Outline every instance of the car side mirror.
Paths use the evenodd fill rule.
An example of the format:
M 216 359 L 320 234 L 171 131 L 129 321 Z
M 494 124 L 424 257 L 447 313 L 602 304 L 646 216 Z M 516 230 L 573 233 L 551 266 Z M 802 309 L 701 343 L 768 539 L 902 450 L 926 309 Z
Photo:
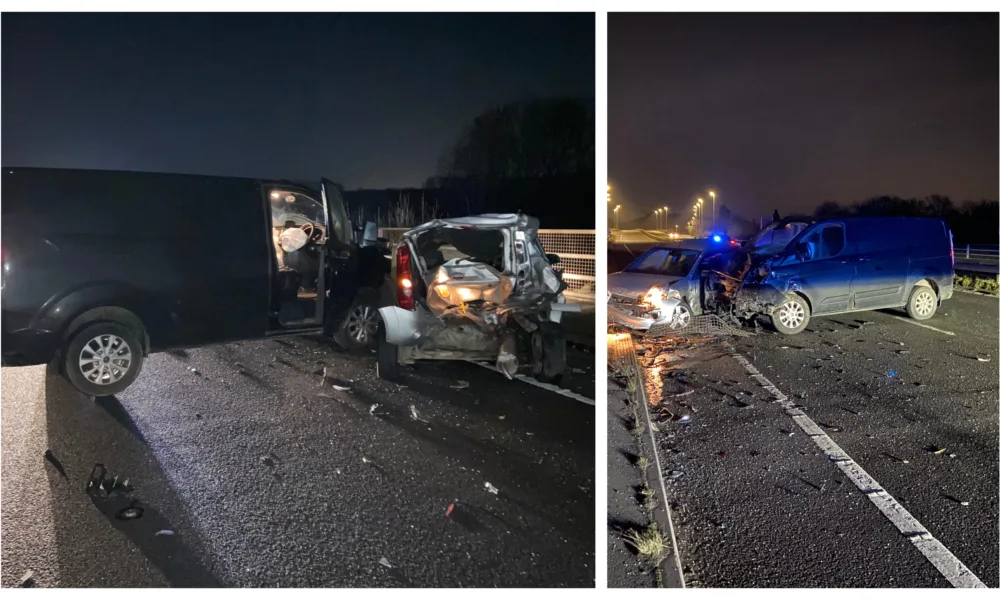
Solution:
M 559 255 L 555 254 L 546 254 L 546 258 L 550 265 L 554 265 L 559 263 L 560 259 Z

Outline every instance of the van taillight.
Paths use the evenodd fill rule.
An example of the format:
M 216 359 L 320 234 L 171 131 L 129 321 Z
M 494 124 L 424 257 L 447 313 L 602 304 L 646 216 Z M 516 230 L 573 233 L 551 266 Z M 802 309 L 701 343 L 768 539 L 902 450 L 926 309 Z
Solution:
M 412 269 L 411 254 L 408 246 L 404 243 L 398 247 L 396 255 L 397 300 L 398 307 L 411 311 L 414 307 L 413 286 L 414 288 Z

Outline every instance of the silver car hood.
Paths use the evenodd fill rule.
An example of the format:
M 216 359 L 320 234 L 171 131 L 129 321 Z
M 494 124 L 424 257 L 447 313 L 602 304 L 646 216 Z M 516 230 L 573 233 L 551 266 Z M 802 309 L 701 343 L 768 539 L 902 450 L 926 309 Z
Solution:
M 657 275 L 641 273 L 618 272 L 608 276 L 608 295 L 634 299 L 641 299 L 652 287 L 656 286 L 666 289 L 683 277 Z

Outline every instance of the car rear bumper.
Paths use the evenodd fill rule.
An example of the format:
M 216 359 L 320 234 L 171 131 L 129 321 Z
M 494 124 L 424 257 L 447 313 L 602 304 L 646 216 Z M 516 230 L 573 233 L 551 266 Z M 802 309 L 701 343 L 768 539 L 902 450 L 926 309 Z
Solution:
M 55 355 L 58 345 L 57 336 L 51 332 L 43 332 L 28 330 L 23 330 L 16 332 L 10 332 L 7 328 L 5 315 L 1 341 L 2 347 L 2 355 L 0 359 L 1 366 L 24 366 L 48 363 Z

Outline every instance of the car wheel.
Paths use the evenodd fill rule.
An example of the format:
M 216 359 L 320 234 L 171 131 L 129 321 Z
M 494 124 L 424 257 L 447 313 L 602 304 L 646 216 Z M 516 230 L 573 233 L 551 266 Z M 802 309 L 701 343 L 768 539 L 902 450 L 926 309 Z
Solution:
M 377 332 L 380 319 L 378 311 L 378 305 L 380 300 L 378 292 L 369 288 L 363 288 L 358 292 L 341 325 L 333 335 L 335 342 L 345 350 L 354 351 L 368 350 L 377 347 Z
M 693 315 L 690 307 L 687 302 L 681 302 L 676 308 L 670 323 L 670 328 L 673 330 L 679 330 L 687 328 L 691 323 Z
M 376 335 L 377 339 L 377 373 L 380 378 L 388 380 L 396 380 L 399 376 L 398 347 L 386 341 L 385 323 L 379 322 Z
M 925 320 L 930 318 L 935 314 L 937 307 L 937 296 L 932 288 L 927 286 L 916 286 L 912 290 L 906 305 L 906 311 L 909 317 L 916 320 Z
M 115 395 L 129 387 L 139 375 L 144 359 L 141 338 L 135 331 L 117 322 L 108 321 L 91 324 L 77 331 L 67 342 L 64 348 L 61 367 L 66 377 L 75 388 L 90 396 L 99 397 Z
M 778 306 L 774 311 L 771 316 L 774 327 L 779 332 L 786 335 L 792 335 L 797 334 L 804 330 L 808 325 L 810 318 L 810 310 L 807 302 L 800 296 L 793 294 L 789 294 L 786 298 L 785 302 Z

